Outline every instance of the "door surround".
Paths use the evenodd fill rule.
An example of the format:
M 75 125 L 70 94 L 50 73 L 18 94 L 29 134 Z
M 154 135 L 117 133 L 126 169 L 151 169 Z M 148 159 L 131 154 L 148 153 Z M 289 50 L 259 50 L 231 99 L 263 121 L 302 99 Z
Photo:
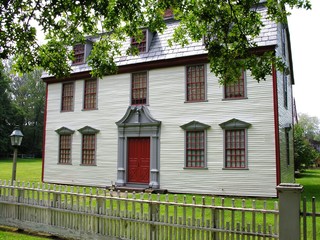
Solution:
M 117 175 L 116 186 L 126 186 L 128 183 L 128 138 L 135 137 L 150 137 L 150 181 L 148 187 L 155 189 L 159 189 L 160 185 L 159 173 L 160 169 L 160 129 L 161 121 L 155 120 L 151 115 L 147 107 L 145 106 L 129 106 L 123 118 L 115 123 L 118 127 L 118 150 L 117 171 Z

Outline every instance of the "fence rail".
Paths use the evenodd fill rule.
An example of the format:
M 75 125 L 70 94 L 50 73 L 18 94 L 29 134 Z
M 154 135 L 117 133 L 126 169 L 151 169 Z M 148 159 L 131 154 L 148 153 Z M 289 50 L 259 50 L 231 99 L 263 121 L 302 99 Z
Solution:
M 257 206 L 256 200 L 230 200 L 204 197 L 197 198 L 195 197 L 146 194 L 145 193 L 133 194 L 109 191 L 105 189 L 77 188 L 44 184 L 35 185 L 5 182 L 0 182 L 0 224 L 50 233 L 55 235 L 79 239 L 86 239 L 90 238 L 103 239 L 193 239 L 221 240 L 226 239 L 279 239 L 279 216 L 278 203 L 274 202 L 273 209 L 268 209 L 266 200 Z

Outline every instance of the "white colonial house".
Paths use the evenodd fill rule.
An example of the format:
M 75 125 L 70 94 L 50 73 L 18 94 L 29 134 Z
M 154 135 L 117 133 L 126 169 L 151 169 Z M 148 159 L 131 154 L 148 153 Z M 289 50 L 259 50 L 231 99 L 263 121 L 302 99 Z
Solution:
M 285 60 L 290 70 L 288 76 L 276 70 L 265 81 L 257 82 L 248 71 L 243 71 L 237 83 L 226 87 L 219 84 L 218 79 L 210 70 L 206 51 L 203 42 L 194 42 L 187 46 L 174 45 L 170 47 L 167 41 L 172 36 L 173 30 L 179 23 L 169 16 L 166 21 L 167 27 L 163 34 L 154 33 L 145 28 L 145 38 L 140 44 L 129 38 L 123 46 L 123 56 L 117 57 L 118 73 L 97 79 L 90 76 L 90 69 L 85 62 L 95 38 L 89 39 L 86 44 L 74 46 L 76 59 L 73 63 L 73 72 L 69 78 L 57 79 L 51 76 L 42 76 L 47 87 L 45 119 L 45 134 L 43 166 L 43 181 L 50 183 L 108 187 L 114 185 L 118 188 L 153 188 L 173 192 L 200 193 L 222 195 L 259 196 L 276 197 L 276 185 L 282 182 L 294 182 L 293 151 L 293 105 L 292 94 L 293 74 L 288 27 L 265 19 L 260 38 L 256 39 L 258 46 L 255 50 L 260 52 L 271 51 Z M 131 44 L 137 46 L 140 52 L 139 56 L 126 56 L 125 51 Z M 258 9 L 264 17 L 267 11 L 262 5 Z

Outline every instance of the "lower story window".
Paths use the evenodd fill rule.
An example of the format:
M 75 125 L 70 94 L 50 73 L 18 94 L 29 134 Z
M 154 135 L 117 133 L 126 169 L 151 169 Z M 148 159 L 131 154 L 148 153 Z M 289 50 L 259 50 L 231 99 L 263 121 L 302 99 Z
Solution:
M 85 165 L 95 165 L 96 144 L 96 135 L 94 134 L 83 134 L 82 141 L 82 164 Z
M 187 131 L 186 134 L 186 167 L 190 167 L 201 168 L 205 167 L 205 135 L 204 131 Z
M 71 164 L 71 134 L 69 135 L 60 135 L 60 144 L 59 159 L 59 163 L 62 164 Z
M 245 129 L 239 129 L 235 130 L 226 130 L 225 133 L 225 167 L 228 168 L 246 168 L 246 156 Z

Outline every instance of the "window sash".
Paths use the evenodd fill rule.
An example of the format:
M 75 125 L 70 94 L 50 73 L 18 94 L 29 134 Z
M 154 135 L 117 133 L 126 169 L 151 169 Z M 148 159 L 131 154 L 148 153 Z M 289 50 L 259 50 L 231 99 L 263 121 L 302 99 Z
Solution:
M 244 71 L 242 71 L 241 75 L 237 81 L 231 84 L 225 85 L 225 97 L 226 99 L 243 98 L 245 97 L 245 90 Z
M 147 73 L 145 72 L 141 73 L 136 73 L 132 74 L 131 95 L 131 104 L 134 105 L 142 105 L 147 103 L 147 89 L 148 91 L 147 82 Z
M 196 101 L 204 101 L 206 96 L 205 91 L 205 70 L 204 65 L 196 65 L 194 66 L 188 66 L 186 72 L 187 70 L 187 84 L 186 88 L 187 94 L 187 101 L 191 102 Z
M 74 57 L 73 64 L 79 64 L 84 63 L 85 55 L 85 45 L 83 44 L 78 44 L 76 45 L 75 45 L 73 49 L 74 53 Z
M 96 109 L 96 103 L 97 85 L 97 80 L 95 79 L 91 80 L 86 80 L 85 82 L 84 99 L 84 108 L 85 110 Z
M 239 130 L 225 130 L 225 167 L 228 168 L 246 168 L 246 144 L 245 129 L 241 129 Z
M 59 156 L 59 163 L 62 164 L 71 164 L 71 135 L 60 135 L 60 139 Z
M 203 131 L 187 131 L 186 134 L 186 167 L 195 168 L 204 168 L 205 166 L 205 132 Z
M 74 92 L 74 83 L 64 83 L 62 89 L 62 101 L 61 110 L 64 111 L 73 111 Z
M 284 99 L 284 107 L 287 108 L 288 108 L 288 84 L 287 77 L 285 74 L 283 77 L 283 91 L 284 95 L 283 93 L 284 97 L 283 95 Z
M 146 32 L 147 34 L 146 30 L 143 30 L 142 33 L 143 34 L 143 38 L 142 38 L 141 42 L 138 42 L 133 36 L 131 39 L 131 47 L 136 47 L 140 53 L 143 53 L 147 51 L 147 47 Z
M 84 134 L 82 137 L 82 164 L 85 165 L 95 165 L 95 161 L 96 145 L 96 135 L 94 134 Z

